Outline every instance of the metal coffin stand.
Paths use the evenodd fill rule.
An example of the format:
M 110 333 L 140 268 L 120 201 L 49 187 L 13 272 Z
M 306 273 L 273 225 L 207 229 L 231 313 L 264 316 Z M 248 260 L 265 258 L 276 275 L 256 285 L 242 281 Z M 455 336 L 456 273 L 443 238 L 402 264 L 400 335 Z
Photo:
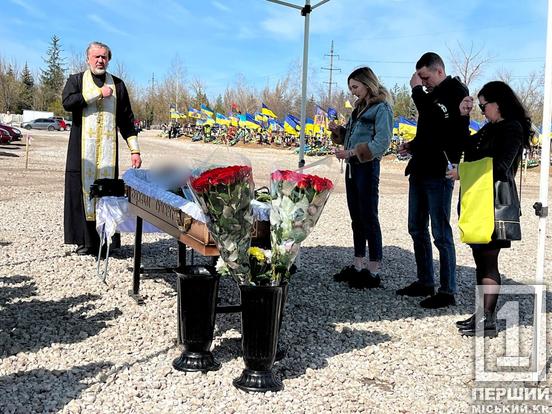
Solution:
M 175 270 L 182 271 L 186 265 L 186 246 L 190 247 L 196 252 L 204 256 L 217 257 L 219 253 L 214 241 L 211 237 L 206 224 L 196 220 L 180 210 L 142 193 L 131 187 L 126 186 L 126 190 L 129 203 L 129 212 L 137 216 L 136 223 L 134 250 L 133 283 L 132 289 L 128 294 L 139 304 L 144 304 L 143 297 L 139 294 L 140 284 L 140 273 L 171 273 Z M 177 239 L 178 244 L 177 269 L 171 268 L 142 269 L 141 265 L 143 220 L 147 221 L 161 230 Z M 269 239 L 269 223 L 256 221 L 253 236 L 253 244 Z M 216 307 L 216 313 L 232 313 L 241 311 L 241 305 L 225 305 Z

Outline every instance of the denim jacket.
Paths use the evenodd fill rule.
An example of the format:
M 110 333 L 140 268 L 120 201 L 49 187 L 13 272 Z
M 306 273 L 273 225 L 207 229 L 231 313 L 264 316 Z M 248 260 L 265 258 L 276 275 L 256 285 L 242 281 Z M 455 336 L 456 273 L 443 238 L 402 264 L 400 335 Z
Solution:
M 345 149 L 355 149 L 359 160 L 362 162 L 371 160 L 376 158 L 380 159 L 388 148 L 390 144 L 392 136 L 393 120 L 393 112 L 391 107 L 387 102 L 383 101 L 374 104 L 364 109 L 357 115 L 354 110 L 343 132 L 345 132 L 343 142 Z

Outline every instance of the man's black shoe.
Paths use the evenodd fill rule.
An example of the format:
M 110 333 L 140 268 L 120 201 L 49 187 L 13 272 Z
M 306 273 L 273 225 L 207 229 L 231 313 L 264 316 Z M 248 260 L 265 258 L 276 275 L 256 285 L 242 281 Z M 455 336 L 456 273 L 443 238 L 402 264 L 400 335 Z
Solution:
M 333 276 L 334 281 L 339 282 L 345 282 L 349 281 L 357 276 L 360 272 L 355 269 L 354 265 L 344 267 L 341 271 Z
M 496 316 L 491 312 L 485 312 L 483 316 L 478 320 L 474 317 L 471 323 L 459 329 L 459 333 L 462 335 L 469 336 L 481 335 L 481 334 L 485 337 L 497 337 L 496 320 Z M 477 332 L 476 327 L 478 327 L 479 323 L 483 329 L 479 332 Z
M 430 296 L 434 295 L 434 287 L 430 286 L 426 286 L 422 284 L 418 281 L 416 281 L 411 284 L 403 288 L 397 290 L 395 294 L 400 295 L 415 297 L 419 297 Z
M 75 253 L 80 256 L 91 255 L 96 255 L 98 254 L 98 250 L 97 248 L 87 247 L 84 245 L 79 245 L 76 250 Z
M 469 319 L 461 320 L 456 322 L 456 326 L 459 328 L 462 328 L 468 326 L 473 323 L 473 322 L 475 318 L 475 313 L 468 318 Z
M 373 275 L 368 269 L 363 269 L 359 272 L 357 272 L 357 275 L 353 277 L 349 280 L 349 287 L 359 289 L 363 289 L 367 288 L 370 289 L 379 287 L 381 282 L 379 275 Z
M 433 309 L 442 308 L 454 305 L 456 305 L 454 295 L 442 293 L 443 292 L 439 292 L 435 295 L 425 299 L 420 302 L 420 307 L 428 309 Z

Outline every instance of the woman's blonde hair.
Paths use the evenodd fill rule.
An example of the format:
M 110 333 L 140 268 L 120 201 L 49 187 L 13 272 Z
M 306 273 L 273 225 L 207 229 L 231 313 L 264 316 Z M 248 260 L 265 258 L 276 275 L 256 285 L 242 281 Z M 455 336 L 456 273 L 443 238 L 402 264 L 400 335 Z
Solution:
M 362 67 L 354 70 L 347 78 L 347 85 L 351 79 L 360 82 L 366 86 L 368 90 L 367 104 L 369 105 L 375 102 L 381 101 L 385 101 L 392 105 L 392 99 L 391 95 L 388 91 L 379 81 L 379 80 L 371 68 L 367 67 Z

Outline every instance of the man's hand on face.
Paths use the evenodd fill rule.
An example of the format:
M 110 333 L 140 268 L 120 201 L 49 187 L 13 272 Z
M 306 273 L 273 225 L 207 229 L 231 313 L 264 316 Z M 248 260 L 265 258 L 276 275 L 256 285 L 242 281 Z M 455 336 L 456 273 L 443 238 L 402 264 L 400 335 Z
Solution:
M 417 86 L 421 86 L 422 84 L 422 80 L 418 74 L 418 72 L 414 72 L 411 78 L 410 83 L 411 88 L 413 88 Z

